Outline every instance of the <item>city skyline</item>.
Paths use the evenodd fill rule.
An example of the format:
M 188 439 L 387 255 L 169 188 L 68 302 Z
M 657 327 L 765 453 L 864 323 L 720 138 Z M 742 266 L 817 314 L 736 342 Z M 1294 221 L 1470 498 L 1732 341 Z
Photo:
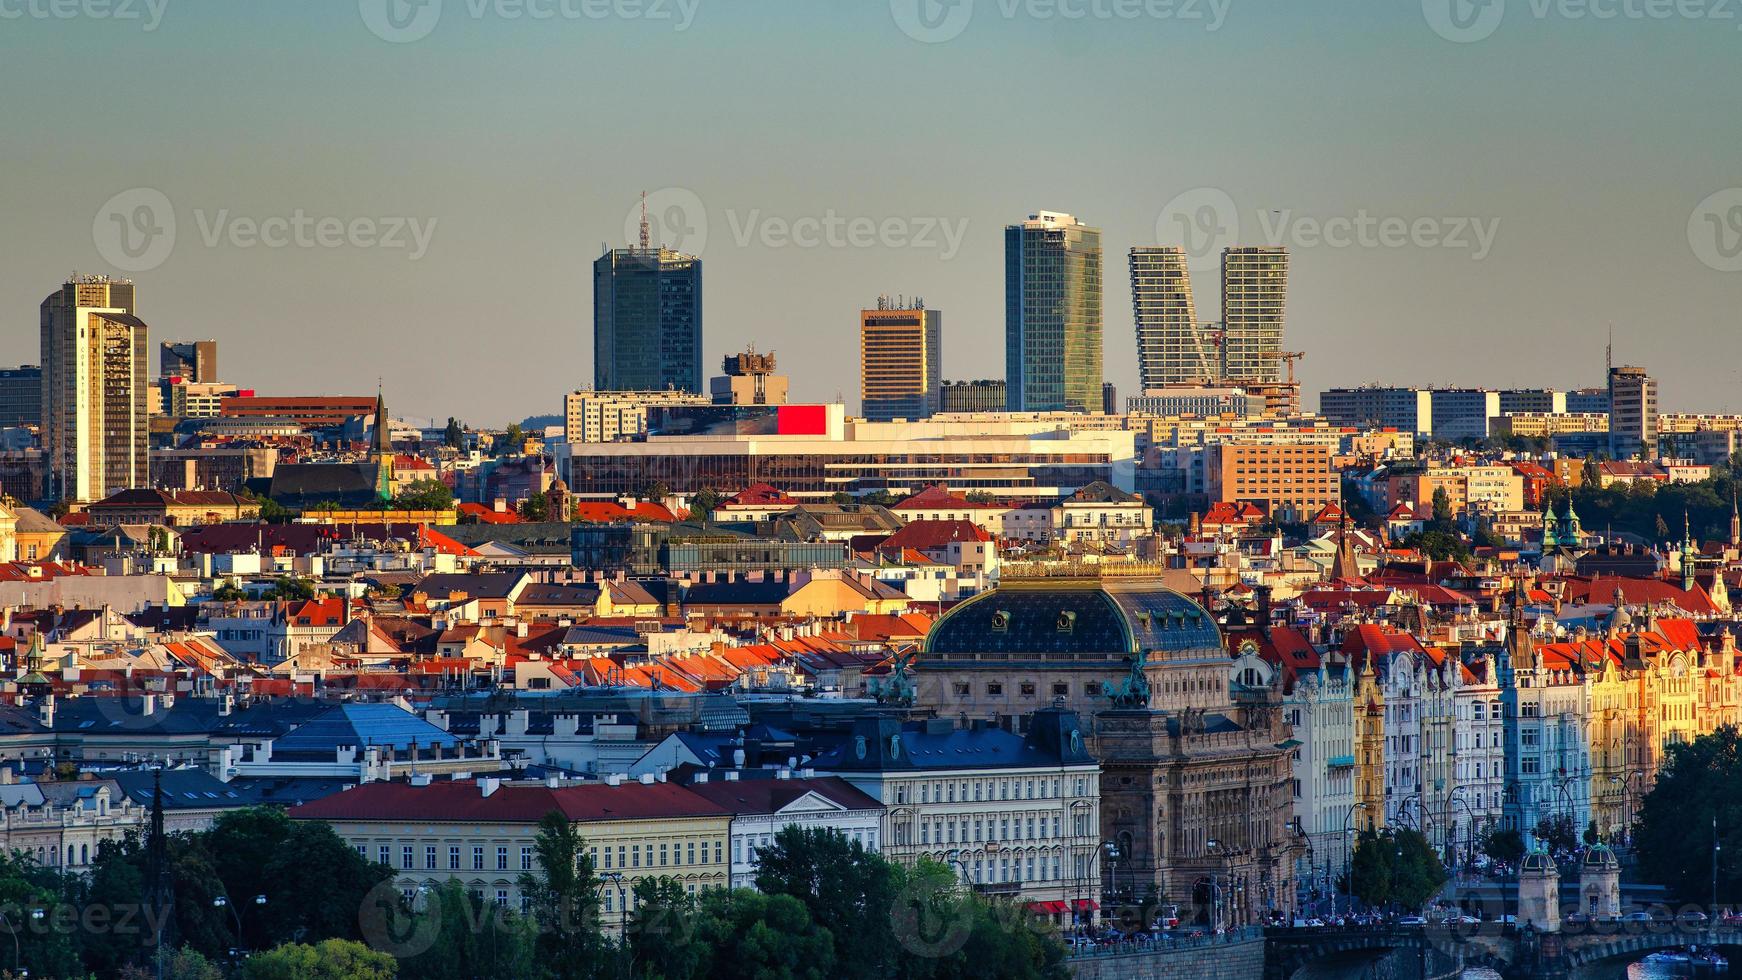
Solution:
M 68 102 L 109 105 L 117 155 L 85 155 L 47 106 L 16 105 L 7 158 L 10 224 L 0 285 L 0 365 L 35 363 L 30 322 L 43 285 L 72 271 L 129 275 L 150 289 L 152 328 L 165 337 L 213 337 L 225 343 L 227 378 L 276 394 L 370 392 L 380 376 L 405 415 L 493 425 L 559 411 L 559 397 L 592 376 L 586 297 L 552 318 L 540 297 L 503 291 L 498 282 L 574 277 L 599 244 L 630 245 L 644 187 L 666 242 L 703 229 L 710 276 L 704 365 L 751 343 L 780 351 L 801 401 L 856 389 L 856 366 L 844 358 L 864 296 L 884 289 L 925 296 L 952 315 L 947 378 L 997 377 L 1001 336 L 1002 226 L 1042 207 L 1091 216 L 1112 256 L 1135 246 L 1188 245 L 1232 207 L 1242 244 L 1285 244 L 1292 254 L 1287 347 L 1310 352 L 1298 370 L 1306 391 L 1369 383 L 1576 387 L 1603 384 L 1601 348 L 1613 324 L 1620 358 L 1649 366 L 1671 405 L 1690 411 L 1737 411 L 1739 277 L 1689 235 L 1705 225 L 1725 234 L 1735 146 L 1719 85 L 1735 32 L 1692 20 L 1608 22 L 1515 16 L 1477 44 L 1442 38 L 1412 5 L 1348 21 L 1302 10 L 1231 8 L 1221 26 L 1004 17 L 992 6 L 946 44 L 910 38 L 885 5 L 838 3 L 770 25 L 742 11 L 703 6 L 687 26 L 627 20 L 550 25 L 453 15 L 415 44 L 384 41 L 353 10 L 172 8 L 153 31 L 92 19 L 18 19 L 0 41 L 9 68 L 60 87 Z M 135 188 L 157 192 L 175 218 L 176 245 L 151 269 L 127 270 L 107 260 L 96 225 L 112 198 L 138 212 Z M 373 237 L 405 246 L 248 246 L 250 227 L 300 211 L 311 219 L 377 220 Z M 1138 392 L 1131 297 L 1115 287 L 1104 307 L 1105 377 L 1123 392 Z M 1069 111 L 1094 134 L 1091 150 L 1042 161 L 1023 154 L 1026 118 Z M 1430 244 L 1329 245 L 1326 235 L 1361 219 L 1440 223 Z M 1014 74 L 995 96 L 973 81 L 1027 53 L 1069 66 L 1081 80 L 1066 93 Z M 877 124 L 929 132 L 952 167 L 943 177 L 903 165 L 906 144 L 857 139 Z M 80 76 L 51 53 L 72 44 L 138 75 L 124 91 Z M 870 246 L 794 243 L 831 216 L 871 221 Z M 816 110 L 862 76 L 881 79 L 880 100 L 848 119 Z M 1127 125 L 1144 92 L 1179 89 L 1166 134 Z M 634 98 L 572 103 L 656 55 L 659 66 Z M 407 320 L 443 342 L 424 349 L 370 325 Z M 196 58 L 234 82 L 197 86 L 175 70 Z M 512 387 L 471 384 L 474 367 L 516 374 Z M 648 107 L 683 94 L 675 127 Z M 254 80 L 268 70 L 300 80 L 281 92 Z M 1198 290 L 1199 318 L 1220 319 L 1212 290 Z M 272 305 L 254 301 L 277 281 L 297 283 Z M 343 59 L 344 74 L 306 73 L 325 58 Z M 1387 99 L 1392 88 L 1416 93 L 1408 114 Z M 1217 67 L 1262 49 L 1233 77 Z M 1455 337 L 1426 364 L 1418 346 Z

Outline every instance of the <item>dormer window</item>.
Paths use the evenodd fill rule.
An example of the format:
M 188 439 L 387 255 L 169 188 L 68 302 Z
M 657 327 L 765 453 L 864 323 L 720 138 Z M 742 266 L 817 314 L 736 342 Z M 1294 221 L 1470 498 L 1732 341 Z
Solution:
M 1057 624 L 1057 631 L 1066 633 L 1074 631 L 1074 625 L 1076 617 L 1076 612 L 1067 610 L 1061 612 L 1058 617 Z
M 992 617 L 992 629 L 994 632 L 1003 633 L 1008 631 L 1011 615 L 1008 611 L 1002 610 L 997 610 Z

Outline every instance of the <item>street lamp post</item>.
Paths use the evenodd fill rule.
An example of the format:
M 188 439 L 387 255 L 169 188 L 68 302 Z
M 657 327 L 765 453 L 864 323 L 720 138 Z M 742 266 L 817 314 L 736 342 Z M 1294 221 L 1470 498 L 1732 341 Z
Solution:
M 1345 853 L 1345 883 L 1346 911 L 1352 912 L 1353 895 L 1352 868 L 1352 858 L 1353 844 L 1351 838 L 1351 824 L 1353 812 L 1358 809 L 1371 809 L 1371 805 L 1365 801 L 1352 804 L 1348 809 L 1345 816 L 1344 831 Z M 1335 904 L 1333 900 L 1333 913 Z
M 1108 884 L 1104 889 L 1104 901 L 1114 901 L 1117 897 L 1117 867 L 1120 856 L 1120 850 L 1118 844 L 1112 841 L 1107 841 L 1102 843 L 1102 850 L 1108 858 L 1110 865 L 1110 872 Z
M 627 927 L 627 895 L 624 876 L 619 872 L 607 872 L 600 876 L 601 881 L 614 885 L 619 900 L 620 932 L 620 937 L 626 937 Z

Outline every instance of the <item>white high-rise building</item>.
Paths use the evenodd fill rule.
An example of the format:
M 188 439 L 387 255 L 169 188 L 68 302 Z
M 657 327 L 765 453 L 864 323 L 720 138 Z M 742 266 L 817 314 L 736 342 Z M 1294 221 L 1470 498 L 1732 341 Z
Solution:
M 1289 257 L 1286 247 L 1237 247 L 1224 249 L 1222 259 L 1222 289 L 1226 377 L 1231 380 L 1274 384 L 1283 381 L 1281 355 L 1285 315 Z
M 48 498 L 86 502 L 103 499 L 117 490 L 148 486 L 149 365 L 146 324 L 134 315 L 134 286 L 131 281 L 100 276 L 72 276 L 40 306 L 43 440 L 48 457 Z
M 1221 353 L 1216 344 L 1207 337 L 1198 324 L 1186 254 L 1182 248 L 1171 246 L 1130 248 L 1129 260 L 1141 388 L 1147 390 L 1164 386 L 1215 381 L 1222 377 Z

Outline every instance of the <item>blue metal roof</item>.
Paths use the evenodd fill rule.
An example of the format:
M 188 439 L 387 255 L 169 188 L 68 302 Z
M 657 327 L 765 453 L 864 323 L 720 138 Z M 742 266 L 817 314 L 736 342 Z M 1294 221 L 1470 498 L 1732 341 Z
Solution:
M 330 756 L 341 745 L 358 747 L 381 746 L 403 751 L 415 745 L 420 748 L 453 748 L 461 743 L 452 735 L 393 704 L 345 704 L 332 707 L 276 741 L 273 747 L 273 754 L 310 753 Z

